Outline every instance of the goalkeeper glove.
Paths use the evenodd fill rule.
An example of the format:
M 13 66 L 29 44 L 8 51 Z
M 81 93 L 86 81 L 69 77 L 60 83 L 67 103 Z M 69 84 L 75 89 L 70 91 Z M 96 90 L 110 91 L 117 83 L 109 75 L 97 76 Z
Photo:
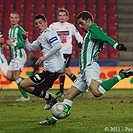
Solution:
M 119 43 L 116 47 L 117 50 L 122 51 L 126 51 L 127 49 L 124 45 L 124 44 Z

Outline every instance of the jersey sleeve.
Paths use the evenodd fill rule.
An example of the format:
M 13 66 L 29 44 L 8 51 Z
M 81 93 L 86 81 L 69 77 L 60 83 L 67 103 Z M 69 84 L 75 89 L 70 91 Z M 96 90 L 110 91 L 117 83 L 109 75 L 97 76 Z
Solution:
M 25 41 L 25 48 L 29 51 L 31 51 L 40 50 L 40 46 L 38 41 L 39 37 L 38 39 L 34 41 L 31 43 L 30 43 L 27 38 Z
M 54 24 L 53 23 L 49 25 L 49 29 L 53 31 L 56 30 L 54 28 Z
M 113 47 L 118 43 L 106 34 L 104 32 L 101 28 L 96 25 L 92 25 L 89 29 L 91 32 L 92 33 L 91 36 L 92 39 L 97 40 L 104 42 L 106 42 Z
M 50 31 L 50 30 L 46 32 L 45 37 L 48 42 L 52 47 L 57 43 L 61 43 L 59 37 L 56 32 L 52 31 Z
M 76 27 L 73 25 L 72 26 L 72 35 L 75 36 L 76 39 L 78 43 L 82 43 L 83 42 L 83 38 L 80 34 Z

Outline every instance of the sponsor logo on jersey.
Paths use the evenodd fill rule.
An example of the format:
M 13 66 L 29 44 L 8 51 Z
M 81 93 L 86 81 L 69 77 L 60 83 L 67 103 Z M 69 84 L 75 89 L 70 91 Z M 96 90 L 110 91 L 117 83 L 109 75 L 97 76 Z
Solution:
M 57 31 L 57 34 L 60 36 L 65 35 L 69 35 L 69 31 Z

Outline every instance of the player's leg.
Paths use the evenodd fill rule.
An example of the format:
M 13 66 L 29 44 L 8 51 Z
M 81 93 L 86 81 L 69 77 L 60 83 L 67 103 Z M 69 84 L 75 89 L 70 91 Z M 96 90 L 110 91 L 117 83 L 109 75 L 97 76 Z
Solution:
M 12 59 L 9 65 L 9 70 L 13 71 L 12 72 L 13 79 L 16 81 L 18 78 L 19 80 L 20 75 L 26 61 L 26 58 L 14 58 L 16 59 Z M 22 95 L 22 97 L 18 99 L 15 100 L 17 101 L 26 101 L 30 100 L 30 97 L 29 97 L 27 92 L 23 90 L 17 82 L 16 82 L 18 86 L 18 88 L 20 92 Z
M 78 95 L 81 94 L 81 90 L 80 92 L 76 87 L 72 86 L 67 92 L 65 96 L 65 98 L 63 102 L 68 108 L 68 110 L 66 110 L 66 114 L 69 113 L 70 110 L 72 106 L 74 98 Z M 52 125 L 56 124 L 56 123 L 58 119 L 54 117 L 52 117 L 50 118 L 40 122 L 39 125 Z
M 133 68 L 129 68 L 131 69 L 122 70 L 121 69 L 119 73 L 116 77 L 115 75 L 114 77 L 107 80 L 101 83 L 97 83 L 97 81 L 92 80 L 92 82 L 90 86 L 90 90 L 91 90 L 94 96 L 98 97 L 102 95 L 107 91 L 109 90 L 117 83 L 121 80 L 125 78 L 127 78 L 131 76 L 133 76 Z
M 52 104 L 55 104 L 57 102 L 56 99 L 52 96 L 53 95 L 48 92 L 46 92 L 49 88 L 43 85 L 39 85 L 40 86 L 35 85 L 31 79 L 32 78 L 28 78 L 24 79 L 24 80 L 20 82 L 20 86 L 26 91 L 29 92 L 29 93 L 41 98 L 45 99 L 47 101 L 51 101 L 52 99 L 52 102 L 51 106 L 54 106 Z M 43 84 L 43 82 L 41 83 Z
M 21 80 L 25 79 L 21 77 L 20 78 L 21 71 L 19 70 L 15 70 L 17 71 L 13 71 L 13 77 L 14 79 L 17 84 L 19 90 L 22 95 L 22 97 L 15 100 L 18 101 L 26 101 L 30 100 L 30 97 L 29 97 L 27 92 L 21 88 L 20 84 L 17 83 L 18 79 Z
M 7 76 L 8 67 L 8 63 L 4 55 L 2 53 L 0 56 L 0 61 L 1 59 L 0 64 L 0 68 L 4 75 L 5 76 Z
M 71 55 L 72 54 L 63 54 L 63 55 L 65 59 L 64 71 L 60 76 L 60 88 L 59 93 L 58 91 L 55 95 L 56 98 L 59 97 L 63 96 L 64 92 L 64 88 L 65 78 L 65 74 L 73 81 L 77 78 L 71 71 L 69 65 L 70 67 Z
M 87 85 L 83 79 L 84 78 L 83 75 L 80 74 L 73 84 L 72 86 L 67 92 L 65 96 L 65 98 L 63 102 L 68 108 L 69 109 L 65 111 L 68 111 L 65 113 L 69 113 L 70 110 L 72 106 L 73 102 L 73 101 L 75 98 L 77 96 L 87 89 Z M 51 125 L 55 124 L 58 119 L 54 117 L 50 117 L 52 118 L 46 119 L 46 120 L 39 123 L 41 125 Z
M 36 74 L 28 78 L 27 78 L 20 82 L 20 86 L 26 91 L 38 97 L 45 99 L 46 101 L 45 109 L 50 109 L 57 101 L 55 97 L 51 94 L 47 92 L 46 91 L 50 88 L 51 88 L 55 80 L 58 78 L 59 74 L 60 73 L 50 73 L 46 71 L 41 72 L 43 73 Z
M 74 81 L 77 77 L 73 74 L 69 66 L 70 66 L 71 58 L 71 54 L 64 54 L 65 59 L 66 59 L 64 72 L 65 72 L 66 75 L 74 82 Z
M 56 98 L 64 96 L 64 85 L 65 77 L 65 73 L 61 73 L 59 77 L 60 79 L 60 89 L 59 90 L 55 95 Z

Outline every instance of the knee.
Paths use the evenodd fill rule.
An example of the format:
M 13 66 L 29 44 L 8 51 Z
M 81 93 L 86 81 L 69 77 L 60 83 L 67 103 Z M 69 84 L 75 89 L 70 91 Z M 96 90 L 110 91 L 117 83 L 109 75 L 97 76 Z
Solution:
M 20 86 L 23 90 L 24 89 L 26 88 L 26 83 L 25 85 L 24 81 L 21 81 Z
M 69 91 L 65 94 L 65 98 L 73 101 L 75 98 L 76 97 L 81 93 L 79 90 L 74 87 L 72 87 L 72 88 L 68 90 Z
M 13 76 L 8 76 L 7 74 L 6 78 L 11 81 L 13 81 L 15 80 L 11 77 Z

